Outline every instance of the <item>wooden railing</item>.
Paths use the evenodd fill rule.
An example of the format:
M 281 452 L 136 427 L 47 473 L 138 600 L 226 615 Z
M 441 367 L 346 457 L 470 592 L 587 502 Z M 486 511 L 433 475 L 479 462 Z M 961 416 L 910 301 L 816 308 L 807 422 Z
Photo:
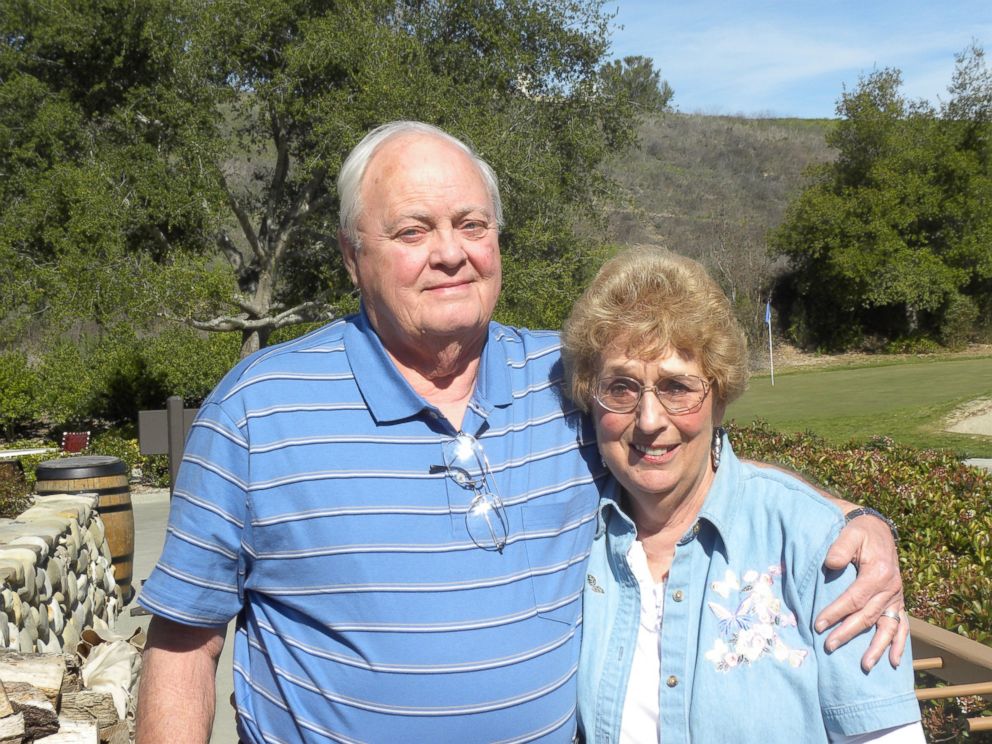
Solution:
M 916 692 L 918 700 L 926 700 L 970 696 L 984 696 L 987 700 L 992 699 L 992 648 L 910 616 L 910 627 L 914 658 L 913 665 L 914 671 L 923 671 L 946 682 L 949 686 L 930 688 L 919 688 Z M 967 724 L 971 732 L 992 731 L 992 716 L 977 716 L 967 719 Z

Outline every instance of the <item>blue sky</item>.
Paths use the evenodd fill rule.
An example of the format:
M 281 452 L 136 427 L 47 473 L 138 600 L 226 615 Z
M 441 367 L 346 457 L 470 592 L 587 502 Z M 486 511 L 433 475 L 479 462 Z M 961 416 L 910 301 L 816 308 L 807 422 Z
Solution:
M 986 48 L 988 64 L 992 65 L 992 0 L 620 0 L 605 7 L 618 10 L 613 35 L 613 56 L 640 55 L 650 57 L 675 91 L 674 104 L 681 112 L 762 116 L 834 117 L 836 102 L 846 84 L 849 90 L 857 86 L 859 75 L 876 68 L 893 67 L 902 70 L 903 92 L 910 98 L 945 99 L 954 66 L 954 55 L 966 48 L 973 39 Z

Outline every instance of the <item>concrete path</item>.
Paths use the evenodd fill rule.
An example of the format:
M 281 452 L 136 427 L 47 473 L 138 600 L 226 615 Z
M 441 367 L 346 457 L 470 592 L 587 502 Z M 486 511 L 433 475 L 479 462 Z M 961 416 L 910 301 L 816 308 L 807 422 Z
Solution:
M 983 468 L 992 473 L 992 459 L 984 458 L 973 458 L 975 459 L 964 460 L 965 464 L 976 467 Z
M 134 587 L 139 593 L 142 581 L 148 577 L 158 559 L 164 542 L 169 510 L 169 489 L 148 489 L 138 488 L 131 491 L 135 522 Z M 218 665 L 216 714 L 211 739 L 212 744 L 235 744 L 238 740 L 234 719 L 234 712 L 229 702 L 233 689 L 232 658 L 233 620 L 228 630 L 228 637 Z M 131 609 L 139 607 L 133 599 L 119 617 L 114 630 L 128 637 L 139 627 L 145 630 L 151 617 L 147 615 L 131 616 Z

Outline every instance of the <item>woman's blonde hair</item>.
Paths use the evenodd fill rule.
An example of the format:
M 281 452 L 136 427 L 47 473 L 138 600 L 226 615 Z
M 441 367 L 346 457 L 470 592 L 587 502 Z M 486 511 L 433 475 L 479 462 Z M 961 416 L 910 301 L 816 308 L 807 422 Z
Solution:
M 638 359 L 650 359 L 662 356 L 670 349 L 697 362 L 706 377 L 712 381 L 715 400 L 728 404 L 746 389 L 748 375 L 746 340 L 725 293 L 698 262 L 657 247 L 641 247 L 624 250 L 605 263 L 573 308 L 564 326 L 562 337 L 567 393 L 585 412 L 591 408 L 594 387 L 606 352 L 621 352 Z

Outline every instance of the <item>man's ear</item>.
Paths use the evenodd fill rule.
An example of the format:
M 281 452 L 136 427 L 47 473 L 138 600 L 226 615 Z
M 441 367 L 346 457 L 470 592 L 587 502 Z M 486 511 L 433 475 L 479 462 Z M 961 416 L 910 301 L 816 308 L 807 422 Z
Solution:
M 348 238 L 343 230 L 338 230 L 338 243 L 345 267 L 354 285 L 358 286 L 356 253 L 356 249 Z

